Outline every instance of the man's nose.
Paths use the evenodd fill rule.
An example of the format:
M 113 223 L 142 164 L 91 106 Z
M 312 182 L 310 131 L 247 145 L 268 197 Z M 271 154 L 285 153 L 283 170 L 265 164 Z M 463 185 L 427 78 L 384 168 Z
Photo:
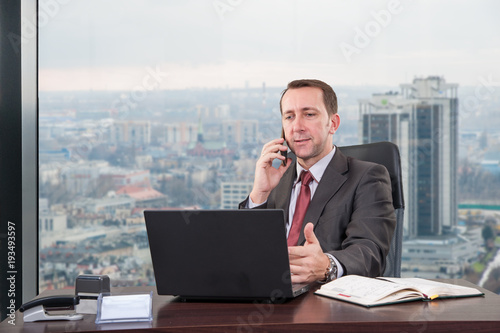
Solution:
M 304 130 L 304 119 L 303 121 L 302 117 L 296 117 L 294 120 L 293 125 L 292 127 L 294 132 L 299 132 Z

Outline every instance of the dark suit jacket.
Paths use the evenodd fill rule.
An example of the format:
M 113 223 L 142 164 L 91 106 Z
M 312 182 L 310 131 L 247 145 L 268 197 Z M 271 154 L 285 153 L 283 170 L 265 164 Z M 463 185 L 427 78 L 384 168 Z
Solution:
M 342 265 L 344 269 L 344 275 L 353 274 L 373 277 L 382 275 L 385 267 L 386 258 L 396 224 L 396 219 L 392 202 L 391 184 L 389 174 L 384 166 L 369 162 L 361 161 L 345 155 L 337 148 L 335 154 L 325 171 L 308 208 L 304 221 L 303 229 L 307 222 L 314 223 L 314 230 L 324 252 L 332 253 Z M 292 164 L 285 173 L 277 186 L 271 193 L 266 203 L 258 208 L 284 209 L 287 221 L 292 186 L 296 176 L 296 166 Z M 302 228 L 297 244 L 303 244 L 305 240 Z M 246 207 L 247 199 L 240 204 L 240 208 Z

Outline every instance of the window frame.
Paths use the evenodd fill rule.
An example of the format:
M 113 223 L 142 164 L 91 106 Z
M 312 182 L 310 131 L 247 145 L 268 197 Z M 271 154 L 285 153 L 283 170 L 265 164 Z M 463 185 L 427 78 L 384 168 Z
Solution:
M 16 309 L 38 294 L 38 84 L 38 21 L 37 14 L 38 0 L 14 0 L 4 2 L 0 8 L 0 21 L 2 58 L 0 57 L 0 133 L 0 154 L 2 158 L 0 164 L 0 234 L 1 242 L 0 276 L 2 280 L 0 292 L 0 315 L 2 320 L 12 313 L 7 307 L 14 303 Z

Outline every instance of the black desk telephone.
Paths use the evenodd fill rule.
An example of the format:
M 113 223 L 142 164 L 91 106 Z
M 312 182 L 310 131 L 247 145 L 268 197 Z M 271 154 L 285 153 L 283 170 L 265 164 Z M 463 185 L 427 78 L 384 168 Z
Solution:
M 35 299 L 22 305 L 19 310 L 24 313 L 24 322 L 30 322 L 46 320 L 79 320 L 84 317 L 80 314 L 68 313 L 54 314 L 46 312 L 49 311 L 54 312 L 62 310 L 73 310 L 75 305 L 79 304 L 80 300 L 80 296 L 69 295 L 67 296 L 51 296 Z

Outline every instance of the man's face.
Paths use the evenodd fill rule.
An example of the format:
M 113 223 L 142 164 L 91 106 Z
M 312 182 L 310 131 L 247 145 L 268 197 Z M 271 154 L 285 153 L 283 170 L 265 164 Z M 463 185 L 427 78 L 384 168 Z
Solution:
M 332 150 L 332 137 L 339 125 L 340 119 L 337 113 L 329 117 L 323 101 L 323 93 L 321 89 L 313 87 L 304 87 L 296 89 L 289 89 L 282 98 L 282 123 L 285 133 L 287 143 L 289 147 L 296 155 L 300 164 L 304 167 L 308 169 Z

